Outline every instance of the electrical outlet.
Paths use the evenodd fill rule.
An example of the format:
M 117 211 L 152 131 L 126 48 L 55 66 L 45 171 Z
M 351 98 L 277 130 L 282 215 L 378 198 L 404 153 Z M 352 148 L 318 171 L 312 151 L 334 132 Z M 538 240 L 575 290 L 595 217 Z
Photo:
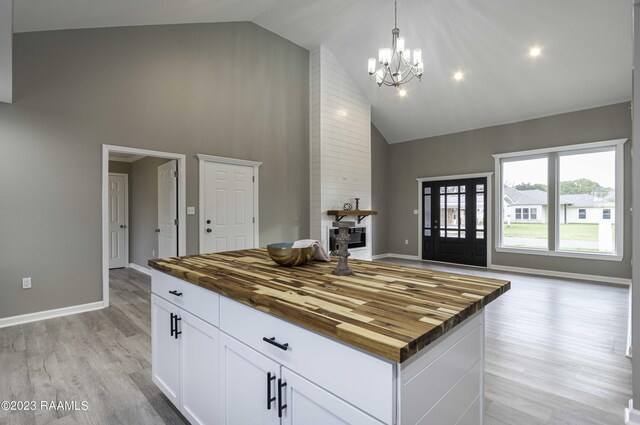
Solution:
M 187 209 L 187 215 L 195 215 L 195 207 L 192 206 L 188 206 Z
M 405 245 L 408 245 L 409 241 L 407 240 L 405 240 Z
M 22 279 L 22 289 L 31 289 L 32 287 L 32 281 L 31 277 L 27 277 Z
M 155 258 L 155 249 L 153 249 L 152 252 L 152 258 Z

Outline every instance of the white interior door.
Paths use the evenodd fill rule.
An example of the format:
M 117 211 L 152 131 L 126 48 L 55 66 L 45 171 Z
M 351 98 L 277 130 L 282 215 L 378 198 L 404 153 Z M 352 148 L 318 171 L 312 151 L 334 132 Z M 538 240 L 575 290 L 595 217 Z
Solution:
M 158 236 L 158 258 L 164 258 L 178 256 L 177 222 L 177 162 L 172 160 L 158 167 L 158 226 L 157 230 Z
M 127 227 L 128 223 L 127 216 L 127 202 L 126 175 L 120 174 L 109 174 L 109 241 L 110 245 L 109 250 L 109 269 L 126 267 L 128 261 L 127 256 Z
M 201 218 L 204 222 L 202 227 L 204 242 L 204 252 L 218 252 L 254 248 L 254 167 L 207 162 L 201 165 L 204 166 L 204 181 L 203 196 L 204 214 Z

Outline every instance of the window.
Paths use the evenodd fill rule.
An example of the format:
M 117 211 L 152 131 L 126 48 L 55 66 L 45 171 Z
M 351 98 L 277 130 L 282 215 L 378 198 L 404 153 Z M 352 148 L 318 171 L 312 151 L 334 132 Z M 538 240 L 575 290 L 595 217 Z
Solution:
M 502 204 L 496 219 L 499 224 L 496 230 L 496 251 L 517 252 L 585 258 L 597 258 L 613 260 L 622 260 L 623 234 L 622 228 L 624 144 L 624 140 L 618 140 L 515 153 L 494 155 L 496 162 L 496 190 L 500 191 L 498 198 Z M 548 197 L 548 187 L 554 188 L 555 197 Z
M 502 246 L 507 247 L 519 248 L 548 249 L 548 223 L 530 223 L 530 207 L 521 206 L 536 204 L 547 205 L 548 167 L 547 158 L 528 158 L 522 159 L 518 158 L 501 161 L 503 193 L 503 209 L 515 208 L 515 219 L 513 223 L 510 219 L 502 220 Z
M 567 215 L 567 220 L 560 223 L 558 249 L 566 251 L 605 253 L 613 253 L 615 245 L 615 222 L 600 220 L 600 209 L 604 220 L 606 208 L 610 211 L 607 207 L 615 205 L 616 169 L 616 154 L 615 147 L 593 151 L 584 151 L 561 153 L 558 157 L 560 197 L 560 201 L 570 207 L 574 205 L 579 207 L 578 216 L 579 224 L 573 221 L 571 215 Z

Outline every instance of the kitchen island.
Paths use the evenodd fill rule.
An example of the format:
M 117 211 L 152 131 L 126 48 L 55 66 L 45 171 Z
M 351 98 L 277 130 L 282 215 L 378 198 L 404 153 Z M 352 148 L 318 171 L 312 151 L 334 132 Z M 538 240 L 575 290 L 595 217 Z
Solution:
M 264 249 L 249 250 L 148 261 L 152 269 L 152 344 L 153 380 L 192 423 L 240 425 L 245 424 L 411 424 L 482 424 L 484 329 L 484 307 L 510 288 L 509 282 L 499 280 L 419 269 L 378 262 L 349 261 L 355 276 L 336 276 L 331 273 L 336 263 L 312 262 L 297 268 L 284 268 L 273 263 Z

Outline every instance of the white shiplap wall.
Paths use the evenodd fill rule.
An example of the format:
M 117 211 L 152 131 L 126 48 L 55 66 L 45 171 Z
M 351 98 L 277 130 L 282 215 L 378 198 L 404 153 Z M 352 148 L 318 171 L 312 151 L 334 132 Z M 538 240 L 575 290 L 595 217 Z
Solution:
M 361 209 L 371 209 L 371 107 L 367 100 L 329 50 L 322 46 L 311 50 L 310 58 L 310 113 L 311 217 L 311 238 L 320 239 L 327 245 L 327 232 L 333 221 L 333 217 L 327 216 L 326 211 L 330 209 L 342 209 L 344 202 L 350 202 L 355 205 L 353 199 L 359 196 Z M 366 250 L 356 250 L 351 253 L 354 258 L 371 258 L 372 233 L 371 216 L 361 223 L 367 227 L 368 239 L 368 246 Z

